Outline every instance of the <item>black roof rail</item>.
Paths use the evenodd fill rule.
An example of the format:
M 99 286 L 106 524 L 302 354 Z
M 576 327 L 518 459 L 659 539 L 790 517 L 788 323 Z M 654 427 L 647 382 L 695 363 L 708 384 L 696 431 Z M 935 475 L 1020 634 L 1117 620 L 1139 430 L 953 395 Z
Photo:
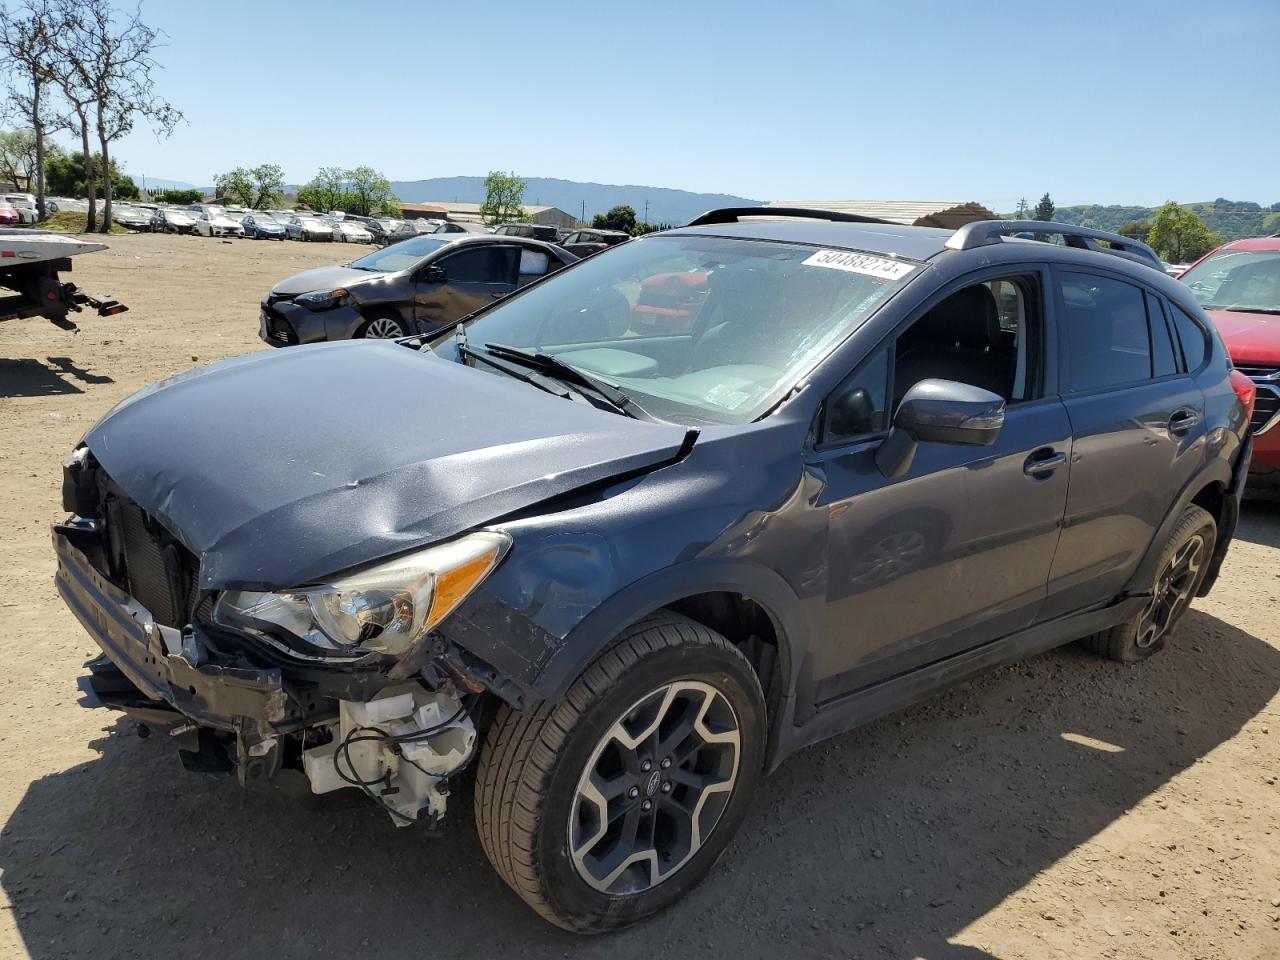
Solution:
M 1067 246 L 1115 255 L 1163 271 L 1162 261 L 1152 248 L 1142 241 L 1114 233 L 1059 222 L 1026 220 L 981 220 L 962 225 L 946 242 L 945 247 L 951 250 L 967 250 L 1001 242 L 1004 237 L 1031 234 L 1030 239 L 1041 240 L 1040 235 L 1054 234 L 1063 236 Z M 1100 241 L 1104 241 L 1111 246 L 1102 246 Z
M 892 221 L 849 213 L 807 208 L 757 206 L 753 207 L 732 207 L 713 209 L 691 220 L 686 226 L 701 226 L 739 222 L 744 217 L 778 217 L 812 219 L 839 222 L 882 224 L 892 224 Z

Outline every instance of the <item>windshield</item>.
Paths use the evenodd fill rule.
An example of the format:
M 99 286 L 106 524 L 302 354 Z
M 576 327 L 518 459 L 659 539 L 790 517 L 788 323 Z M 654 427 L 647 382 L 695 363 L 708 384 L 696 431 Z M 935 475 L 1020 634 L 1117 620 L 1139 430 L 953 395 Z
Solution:
M 362 257 L 352 262 L 350 266 L 359 269 L 374 271 L 388 271 L 397 272 L 410 269 L 425 257 L 451 241 L 423 236 L 405 240 Z
M 1204 308 L 1241 311 L 1280 312 L 1280 250 L 1261 251 L 1227 249 L 1214 254 L 1192 267 L 1178 278 L 1189 285 L 1193 295 Z
M 475 350 L 492 343 L 541 351 L 617 384 L 643 408 L 658 418 L 684 423 L 746 423 L 766 412 L 820 359 L 861 324 L 915 272 L 915 264 L 882 257 L 794 244 L 694 236 L 658 236 L 618 246 L 488 311 L 467 325 L 467 344 Z M 453 356 L 452 339 L 437 342 L 437 348 Z

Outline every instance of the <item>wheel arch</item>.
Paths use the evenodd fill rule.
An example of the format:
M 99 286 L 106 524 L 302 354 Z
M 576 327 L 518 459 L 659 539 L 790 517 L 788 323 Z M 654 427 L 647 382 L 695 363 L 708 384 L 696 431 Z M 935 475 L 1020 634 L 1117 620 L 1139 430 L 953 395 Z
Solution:
M 552 697 L 561 696 L 601 653 L 608 649 L 627 627 L 660 610 L 670 609 L 724 635 L 744 653 L 756 671 L 765 694 L 769 737 L 766 752 L 769 767 L 774 765 L 781 724 L 791 715 L 798 667 L 809 632 L 803 605 L 788 583 L 775 572 L 752 562 L 707 559 L 668 567 L 631 584 L 595 608 L 565 638 L 562 653 L 548 664 L 540 686 Z
M 1125 593 L 1144 593 L 1150 590 L 1162 549 L 1186 507 L 1194 504 L 1207 510 L 1214 518 L 1218 526 L 1218 535 L 1209 572 L 1203 581 L 1198 595 L 1204 596 L 1213 584 L 1235 524 L 1237 504 L 1231 492 L 1233 479 L 1231 466 L 1222 459 L 1209 462 L 1184 485 L 1149 544 L 1144 556 L 1126 585 Z

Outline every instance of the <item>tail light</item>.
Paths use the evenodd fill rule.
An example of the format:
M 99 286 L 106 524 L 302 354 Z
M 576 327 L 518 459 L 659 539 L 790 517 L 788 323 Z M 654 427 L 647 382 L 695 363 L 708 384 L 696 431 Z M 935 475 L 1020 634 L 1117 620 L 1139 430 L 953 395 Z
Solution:
M 1229 379 L 1232 387 L 1244 409 L 1244 418 L 1246 423 L 1251 420 L 1256 398 L 1256 386 L 1248 376 L 1236 369 L 1232 369 L 1229 374 Z

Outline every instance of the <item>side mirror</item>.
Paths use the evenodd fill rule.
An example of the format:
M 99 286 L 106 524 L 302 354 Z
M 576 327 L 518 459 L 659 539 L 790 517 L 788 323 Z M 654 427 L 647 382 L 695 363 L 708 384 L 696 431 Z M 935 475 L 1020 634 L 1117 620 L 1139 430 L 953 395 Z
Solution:
M 876 462 L 882 474 L 889 479 L 900 477 L 910 469 L 917 443 L 925 442 L 981 446 L 988 446 L 995 441 L 1004 422 L 1005 400 L 997 394 L 968 384 L 938 379 L 926 379 L 915 384 L 906 393 L 895 414 L 892 429 L 876 453 Z
M 437 264 L 430 264 L 423 269 L 420 275 L 421 282 L 432 283 L 442 283 L 447 281 L 447 275 L 445 269 Z

